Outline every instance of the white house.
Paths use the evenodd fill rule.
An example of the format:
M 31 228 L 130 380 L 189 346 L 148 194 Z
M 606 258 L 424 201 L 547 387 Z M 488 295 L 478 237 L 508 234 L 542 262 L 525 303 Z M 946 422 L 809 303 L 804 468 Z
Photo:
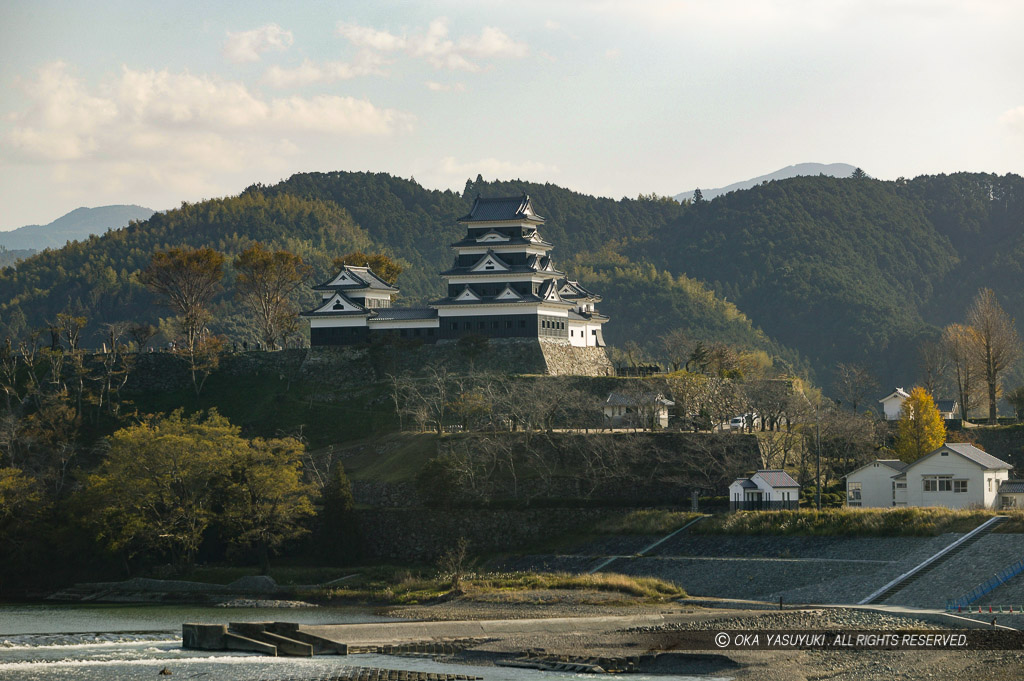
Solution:
M 850 507 L 873 508 L 882 508 L 906 504 L 906 490 L 905 481 L 900 481 L 901 488 L 897 490 L 897 481 L 892 477 L 903 472 L 909 464 L 896 459 L 885 459 L 870 462 L 846 475 L 846 504 Z M 897 503 L 897 497 L 901 503 Z
M 1005 480 L 999 485 L 1000 507 L 1006 509 L 1020 509 L 1024 508 L 1024 480 Z
M 729 486 L 730 510 L 761 510 L 798 509 L 800 485 L 783 470 L 767 469 L 758 471 L 748 478 L 739 478 Z
M 659 393 L 628 394 L 613 392 L 608 395 L 604 407 L 604 412 L 608 426 L 613 427 L 638 427 L 643 429 L 664 428 L 668 426 L 669 418 L 669 408 L 675 405 L 674 401 L 669 400 Z
M 1011 465 L 969 444 L 963 443 L 947 443 L 908 465 L 903 471 L 892 478 L 896 482 L 906 482 L 906 506 L 942 506 L 950 508 L 965 508 L 978 507 L 996 509 L 1002 505 L 1000 488 L 1003 482 L 1008 480 Z
M 901 387 L 897 387 L 892 393 L 882 398 L 877 402 L 881 403 L 885 420 L 898 420 L 903 403 L 910 395 Z
M 945 420 L 960 419 L 960 409 L 958 401 L 951 399 L 935 400 L 936 407 L 940 413 L 941 417 Z

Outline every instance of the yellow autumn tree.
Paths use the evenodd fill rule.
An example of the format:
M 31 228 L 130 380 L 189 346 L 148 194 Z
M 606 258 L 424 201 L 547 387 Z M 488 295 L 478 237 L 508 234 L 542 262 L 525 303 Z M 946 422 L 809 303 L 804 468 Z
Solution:
M 921 386 L 914 388 L 902 406 L 898 424 L 895 449 L 900 460 L 909 463 L 943 445 L 946 439 L 946 431 L 944 422 L 934 402 L 932 395 Z

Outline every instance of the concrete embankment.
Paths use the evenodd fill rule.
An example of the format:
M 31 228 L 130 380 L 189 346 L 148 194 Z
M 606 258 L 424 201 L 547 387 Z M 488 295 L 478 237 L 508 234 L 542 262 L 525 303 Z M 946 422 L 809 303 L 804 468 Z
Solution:
M 953 533 L 930 537 L 873 537 L 859 538 L 796 536 L 725 536 L 682 534 L 665 542 L 643 557 L 634 555 L 652 541 L 650 537 L 617 537 L 581 545 L 568 554 L 521 557 L 505 561 L 500 567 L 542 570 L 581 570 L 604 563 L 610 555 L 619 557 L 603 566 L 601 571 L 662 578 L 676 583 L 693 596 L 750 599 L 777 602 L 780 597 L 787 603 L 856 603 L 890 581 L 909 571 L 962 536 Z M 884 603 L 930 608 L 944 608 L 946 599 L 964 594 L 1024 554 L 1024 535 L 990 534 L 903 590 L 885 599 Z M 1024 594 L 1024 576 L 1018 576 L 991 594 L 984 602 L 1019 602 Z

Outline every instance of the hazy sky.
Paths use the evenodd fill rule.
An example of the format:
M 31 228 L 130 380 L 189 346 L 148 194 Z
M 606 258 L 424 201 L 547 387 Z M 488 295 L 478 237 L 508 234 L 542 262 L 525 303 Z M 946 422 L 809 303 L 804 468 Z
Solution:
M 615 198 L 726 185 L 800 162 L 849 162 L 882 179 L 954 171 L 1024 172 L 1024 3 L 1013 0 L 688 0 L 457 2 L 249 2 L 0 0 L 0 229 L 50 221 L 76 207 L 130 202 L 161 210 L 189 201 L 238 193 L 253 182 L 273 183 L 299 171 L 368 170 L 413 177 L 427 187 L 461 189 L 467 177 L 548 181 L 581 191 Z

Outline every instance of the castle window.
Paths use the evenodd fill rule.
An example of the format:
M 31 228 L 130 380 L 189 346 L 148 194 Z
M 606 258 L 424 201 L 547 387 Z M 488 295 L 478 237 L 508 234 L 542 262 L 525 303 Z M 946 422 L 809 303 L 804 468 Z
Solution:
M 525 328 L 526 326 L 526 321 L 524 320 L 520 320 L 519 324 L 520 328 Z

